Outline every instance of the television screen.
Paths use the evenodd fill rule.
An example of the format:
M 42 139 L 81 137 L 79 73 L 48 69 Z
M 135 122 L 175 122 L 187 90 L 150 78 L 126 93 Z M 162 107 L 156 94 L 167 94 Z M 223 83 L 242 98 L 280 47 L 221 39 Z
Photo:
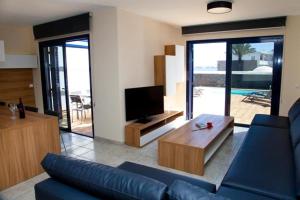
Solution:
M 135 119 L 139 119 L 142 121 L 143 119 L 147 119 L 149 116 L 163 113 L 164 111 L 164 90 L 163 86 L 151 86 L 153 87 L 149 87 L 135 88 L 125 89 L 125 97 L 126 117 L 126 121 L 134 120 Z

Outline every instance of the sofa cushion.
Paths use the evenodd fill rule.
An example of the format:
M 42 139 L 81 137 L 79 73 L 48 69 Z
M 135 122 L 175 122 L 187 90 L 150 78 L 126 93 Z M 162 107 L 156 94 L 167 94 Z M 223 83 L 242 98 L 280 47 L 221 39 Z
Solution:
M 79 190 L 75 188 L 69 186 L 57 181 L 52 178 L 49 178 L 39 183 L 34 186 L 35 192 L 35 199 L 38 200 L 83 200 L 81 199 L 88 200 L 100 200 L 100 198 L 97 198 Z
M 275 127 L 280 128 L 289 129 L 289 125 L 290 125 L 288 117 L 275 116 L 262 114 L 256 114 L 252 121 L 251 125 L 257 125 L 262 126 Z
M 288 112 L 288 116 L 291 123 L 300 115 L 300 97 L 291 107 L 289 111 Z
M 155 200 L 163 199 L 167 188 L 165 184 L 153 179 L 119 169 L 96 163 L 91 162 L 53 154 L 48 154 L 41 163 L 46 172 L 52 177 L 64 183 L 82 190 L 96 196 L 102 197 L 105 199 L 125 199 L 123 200 L 134 199 Z
M 291 136 L 291 139 L 294 147 L 296 147 L 296 146 L 300 141 L 300 116 L 298 116 L 291 124 L 290 132 Z
M 296 170 L 296 181 L 297 195 L 300 196 L 300 144 L 298 144 L 295 149 L 294 151 L 294 155 Z
M 125 162 L 118 167 L 118 168 L 131 172 L 132 172 L 146 176 L 157 180 L 164 183 L 169 186 L 176 180 L 182 180 L 189 183 L 202 188 L 210 192 L 216 192 L 216 186 L 213 184 L 200 180 L 172 173 L 163 170 L 157 169 L 134 163 L 129 162 Z
M 260 126 L 251 126 L 243 144 L 233 162 L 221 185 L 256 193 L 261 195 L 279 199 L 295 199 L 296 194 L 295 181 L 295 169 L 294 164 L 293 151 L 288 130 L 276 128 Z
M 168 193 L 169 200 L 224 200 L 228 199 L 227 200 L 229 199 L 209 192 L 201 188 L 181 180 L 175 180 L 169 188 L 167 193 Z
M 272 198 L 256 194 L 251 192 L 247 192 L 243 190 L 231 188 L 223 186 L 221 186 L 218 190 L 217 194 L 231 199 L 232 200 L 275 200 Z

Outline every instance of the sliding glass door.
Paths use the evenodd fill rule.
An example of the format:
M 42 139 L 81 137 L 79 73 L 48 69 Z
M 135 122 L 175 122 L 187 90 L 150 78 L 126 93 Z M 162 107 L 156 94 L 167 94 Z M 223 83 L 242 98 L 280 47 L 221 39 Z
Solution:
M 84 39 L 79 39 L 66 42 L 66 53 L 67 71 L 68 87 L 70 103 L 71 131 L 74 132 L 90 136 L 93 136 L 92 113 L 92 103 L 91 84 L 90 71 L 89 48 L 89 44 L 88 40 Z
M 63 45 L 56 44 L 58 45 L 49 45 L 41 47 L 40 51 L 41 50 L 43 58 L 43 64 L 42 73 L 43 77 L 44 107 L 44 113 L 52 115 L 58 115 L 60 124 L 61 129 L 68 130 L 70 125 L 70 119 L 68 113 L 68 108 L 67 106 L 68 102 L 66 87 L 67 82 L 66 81 L 64 57 L 65 51 Z
M 59 124 L 61 129 L 66 131 L 75 133 L 90 137 L 94 137 L 93 130 L 93 106 L 91 86 L 91 73 L 89 47 L 89 39 L 88 35 L 81 36 L 42 42 L 40 43 L 41 73 L 43 90 L 44 108 L 44 112 L 47 114 L 59 116 Z
M 193 115 L 197 116 L 204 113 L 208 114 L 225 115 L 225 77 L 226 73 L 225 69 L 226 57 L 226 42 L 213 42 L 209 43 L 195 44 L 193 54 L 193 81 Z
M 236 123 L 243 124 L 250 124 L 255 114 L 271 114 L 272 98 L 272 89 L 273 75 L 278 76 L 277 74 L 273 74 L 274 64 L 274 54 L 275 42 L 269 41 L 271 42 L 253 42 L 231 43 L 231 77 L 230 108 L 230 115 L 234 117 Z
M 249 125 L 255 114 L 269 114 L 278 115 L 279 109 L 282 51 L 283 45 L 282 40 L 282 36 L 271 36 L 267 37 L 243 38 L 218 40 L 200 41 L 191 41 L 187 43 L 188 56 L 187 95 L 187 117 L 190 119 L 196 117 L 200 114 L 207 113 L 207 114 L 230 115 L 234 117 L 236 124 L 245 125 Z

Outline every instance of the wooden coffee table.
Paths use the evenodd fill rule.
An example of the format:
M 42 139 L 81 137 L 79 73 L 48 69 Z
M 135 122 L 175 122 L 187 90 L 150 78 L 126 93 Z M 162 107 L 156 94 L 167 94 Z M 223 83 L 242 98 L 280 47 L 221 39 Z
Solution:
M 233 133 L 234 121 L 233 117 L 225 116 L 210 115 L 204 114 L 192 120 L 183 126 L 175 130 L 164 136 L 158 140 L 158 159 L 159 165 L 199 175 L 204 175 L 204 166 L 207 162 L 221 145 L 228 136 Z M 204 123 L 209 122 L 213 122 L 213 128 L 201 130 L 197 130 L 196 123 L 198 122 L 202 122 Z

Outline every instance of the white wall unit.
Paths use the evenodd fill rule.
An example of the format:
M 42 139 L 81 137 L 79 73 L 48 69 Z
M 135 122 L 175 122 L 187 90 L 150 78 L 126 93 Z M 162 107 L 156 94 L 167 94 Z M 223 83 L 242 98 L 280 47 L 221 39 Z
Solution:
M 179 82 L 184 82 L 185 78 L 185 71 L 184 54 L 185 56 L 184 50 L 185 50 L 184 46 L 179 45 L 175 45 L 175 52 L 176 56 L 175 54 L 176 62 L 176 81 Z
M 8 55 L 8 53 L 5 57 L 5 61 L 4 62 L 0 62 L 0 68 L 37 68 L 38 66 L 37 56 L 35 55 Z
M 177 60 L 175 56 L 165 56 L 165 73 L 166 71 L 165 77 L 165 86 L 166 96 L 173 95 L 177 94 L 176 93 L 176 83 L 178 82 L 177 79 L 177 72 L 176 68 L 177 65 L 176 60 Z
M 5 54 L 4 41 L 0 40 L 0 62 L 4 62 L 5 60 Z
M 176 45 L 168 45 L 166 46 L 165 47 L 165 55 L 156 56 L 154 57 L 155 85 L 164 85 L 165 87 L 165 95 L 168 96 L 173 96 L 177 94 L 177 84 L 183 82 L 184 82 L 185 71 L 184 64 L 184 46 Z

